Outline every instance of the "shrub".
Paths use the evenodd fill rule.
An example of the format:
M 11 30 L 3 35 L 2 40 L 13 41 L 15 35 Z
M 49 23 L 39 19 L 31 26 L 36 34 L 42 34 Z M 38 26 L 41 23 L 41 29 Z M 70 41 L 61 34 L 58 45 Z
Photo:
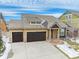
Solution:
M 5 50 L 5 46 L 4 46 L 1 36 L 0 39 L 0 53 L 1 53 Z

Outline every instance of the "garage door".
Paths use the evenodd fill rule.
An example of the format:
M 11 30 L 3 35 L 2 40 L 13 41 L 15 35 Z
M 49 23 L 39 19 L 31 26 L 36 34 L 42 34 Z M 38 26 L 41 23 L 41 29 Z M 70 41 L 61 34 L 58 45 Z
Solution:
M 46 40 L 46 32 L 28 32 L 27 35 L 27 42 L 39 41 L 43 41 Z
M 12 41 L 15 42 L 22 42 L 23 40 L 23 32 L 13 32 L 12 35 Z

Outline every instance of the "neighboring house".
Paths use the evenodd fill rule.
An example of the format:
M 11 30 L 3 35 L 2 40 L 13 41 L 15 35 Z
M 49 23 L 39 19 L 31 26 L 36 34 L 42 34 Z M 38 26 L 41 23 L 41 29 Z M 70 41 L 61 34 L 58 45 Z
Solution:
M 68 37 L 67 36 L 67 30 L 68 26 L 62 22 L 57 20 L 56 19 L 56 18 L 52 16 L 42 15 L 35 15 L 29 14 L 25 14 L 23 15 L 22 16 L 22 20 L 12 20 L 9 22 L 9 26 L 10 38 L 11 40 L 9 41 L 14 42 L 27 42 L 38 41 L 42 41 L 46 40 L 49 41 L 55 39 L 59 39 Z
M 60 18 L 59 16 L 60 21 L 68 25 L 69 32 L 73 33 L 69 35 L 69 36 L 73 37 L 71 36 L 75 37 L 73 36 L 79 36 L 79 12 L 75 11 L 66 11 L 63 15 L 62 14 Z
M 0 15 L 0 30 L 3 32 L 7 32 L 7 26 L 2 14 L 1 12 Z
M 78 28 L 79 30 L 79 12 L 75 11 L 67 11 L 62 15 L 60 16 L 62 17 L 59 17 L 60 20 L 65 23 L 69 23 L 70 24 L 71 23 L 73 27 Z

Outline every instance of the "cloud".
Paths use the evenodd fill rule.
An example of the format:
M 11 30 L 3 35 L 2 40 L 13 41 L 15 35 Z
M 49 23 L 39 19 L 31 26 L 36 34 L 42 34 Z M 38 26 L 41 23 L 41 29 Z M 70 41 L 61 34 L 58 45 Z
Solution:
M 79 0 L 7 0 L 3 1 L 5 0 L 0 0 L 0 12 L 2 12 L 4 16 L 9 16 L 7 17 L 11 16 L 15 17 L 14 16 L 22 15 L 20 14 L 25 13 L 35 14 L 33 13 L 38 14 L 36 13 L 40 14 L 44 14 L 49 13 L 47 14 L 52 15 L 53 11 L 54 11 L 55 13 L 59 11 L 57 10 L 58 11 L 51 10 L 54 8 L 58 8 L 62 9 L 60 8 L 65 9 L 70 9 L 79 11 L 79 7 L 78 9 L 79 5 Z M 58 14 L 54 14 L 56 16 L 60 16 Z
M 18 0 L 20 1 L 16 0 L 5 0 L 4 2 L 4 0 L 0 0 L 0 3 L 2 1 L 3 3 L 2 4 L 14 6 L 18 6 L 22 7 L 26 9 L 42 9 L 55 8 L 59 8 L 72 9 L 76 9 L 74 10 L 78 9 L 79 11 L 78 5 L 79 7 L 79 2 L 78 4 L 79 0 Z M 74 2 L 75 2 L 75 3 L 74 4 Z

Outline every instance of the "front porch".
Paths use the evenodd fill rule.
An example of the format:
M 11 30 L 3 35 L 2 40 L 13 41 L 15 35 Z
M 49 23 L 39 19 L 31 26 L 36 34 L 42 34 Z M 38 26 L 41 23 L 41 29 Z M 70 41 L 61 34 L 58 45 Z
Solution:
M 62 44 L 64 39 L 65 39 L 67 35 L 67 31 L 66 28 L 62 28 L 59 24 L 55 24 L 50 28 L 49 33 L 49 39 L 50 41 L 53 45 Z
M 56 24 L 52 26 L 49 31 L 49 36 L 51 40 L 55 39 L 59 39 L 66 38 L 67 34 L 67 32 L 66 28 L 63 28 L 61 27 L 57 24 Z
M 76 39 L 74 38 L 78 37 L 78 29 L 76 29 L 70 26 L 65 26 L 63 23 L 63 25 L 58 22 L 55 23 L 51 26 L 49 30 L 49 35 L 48 33 L 49 36 L 48 37 L 49 41 L 55 44 L 63 43 L 61 42 L 64 40 L 68 40 L 69 39 L 70 40 L 72 38 Z

